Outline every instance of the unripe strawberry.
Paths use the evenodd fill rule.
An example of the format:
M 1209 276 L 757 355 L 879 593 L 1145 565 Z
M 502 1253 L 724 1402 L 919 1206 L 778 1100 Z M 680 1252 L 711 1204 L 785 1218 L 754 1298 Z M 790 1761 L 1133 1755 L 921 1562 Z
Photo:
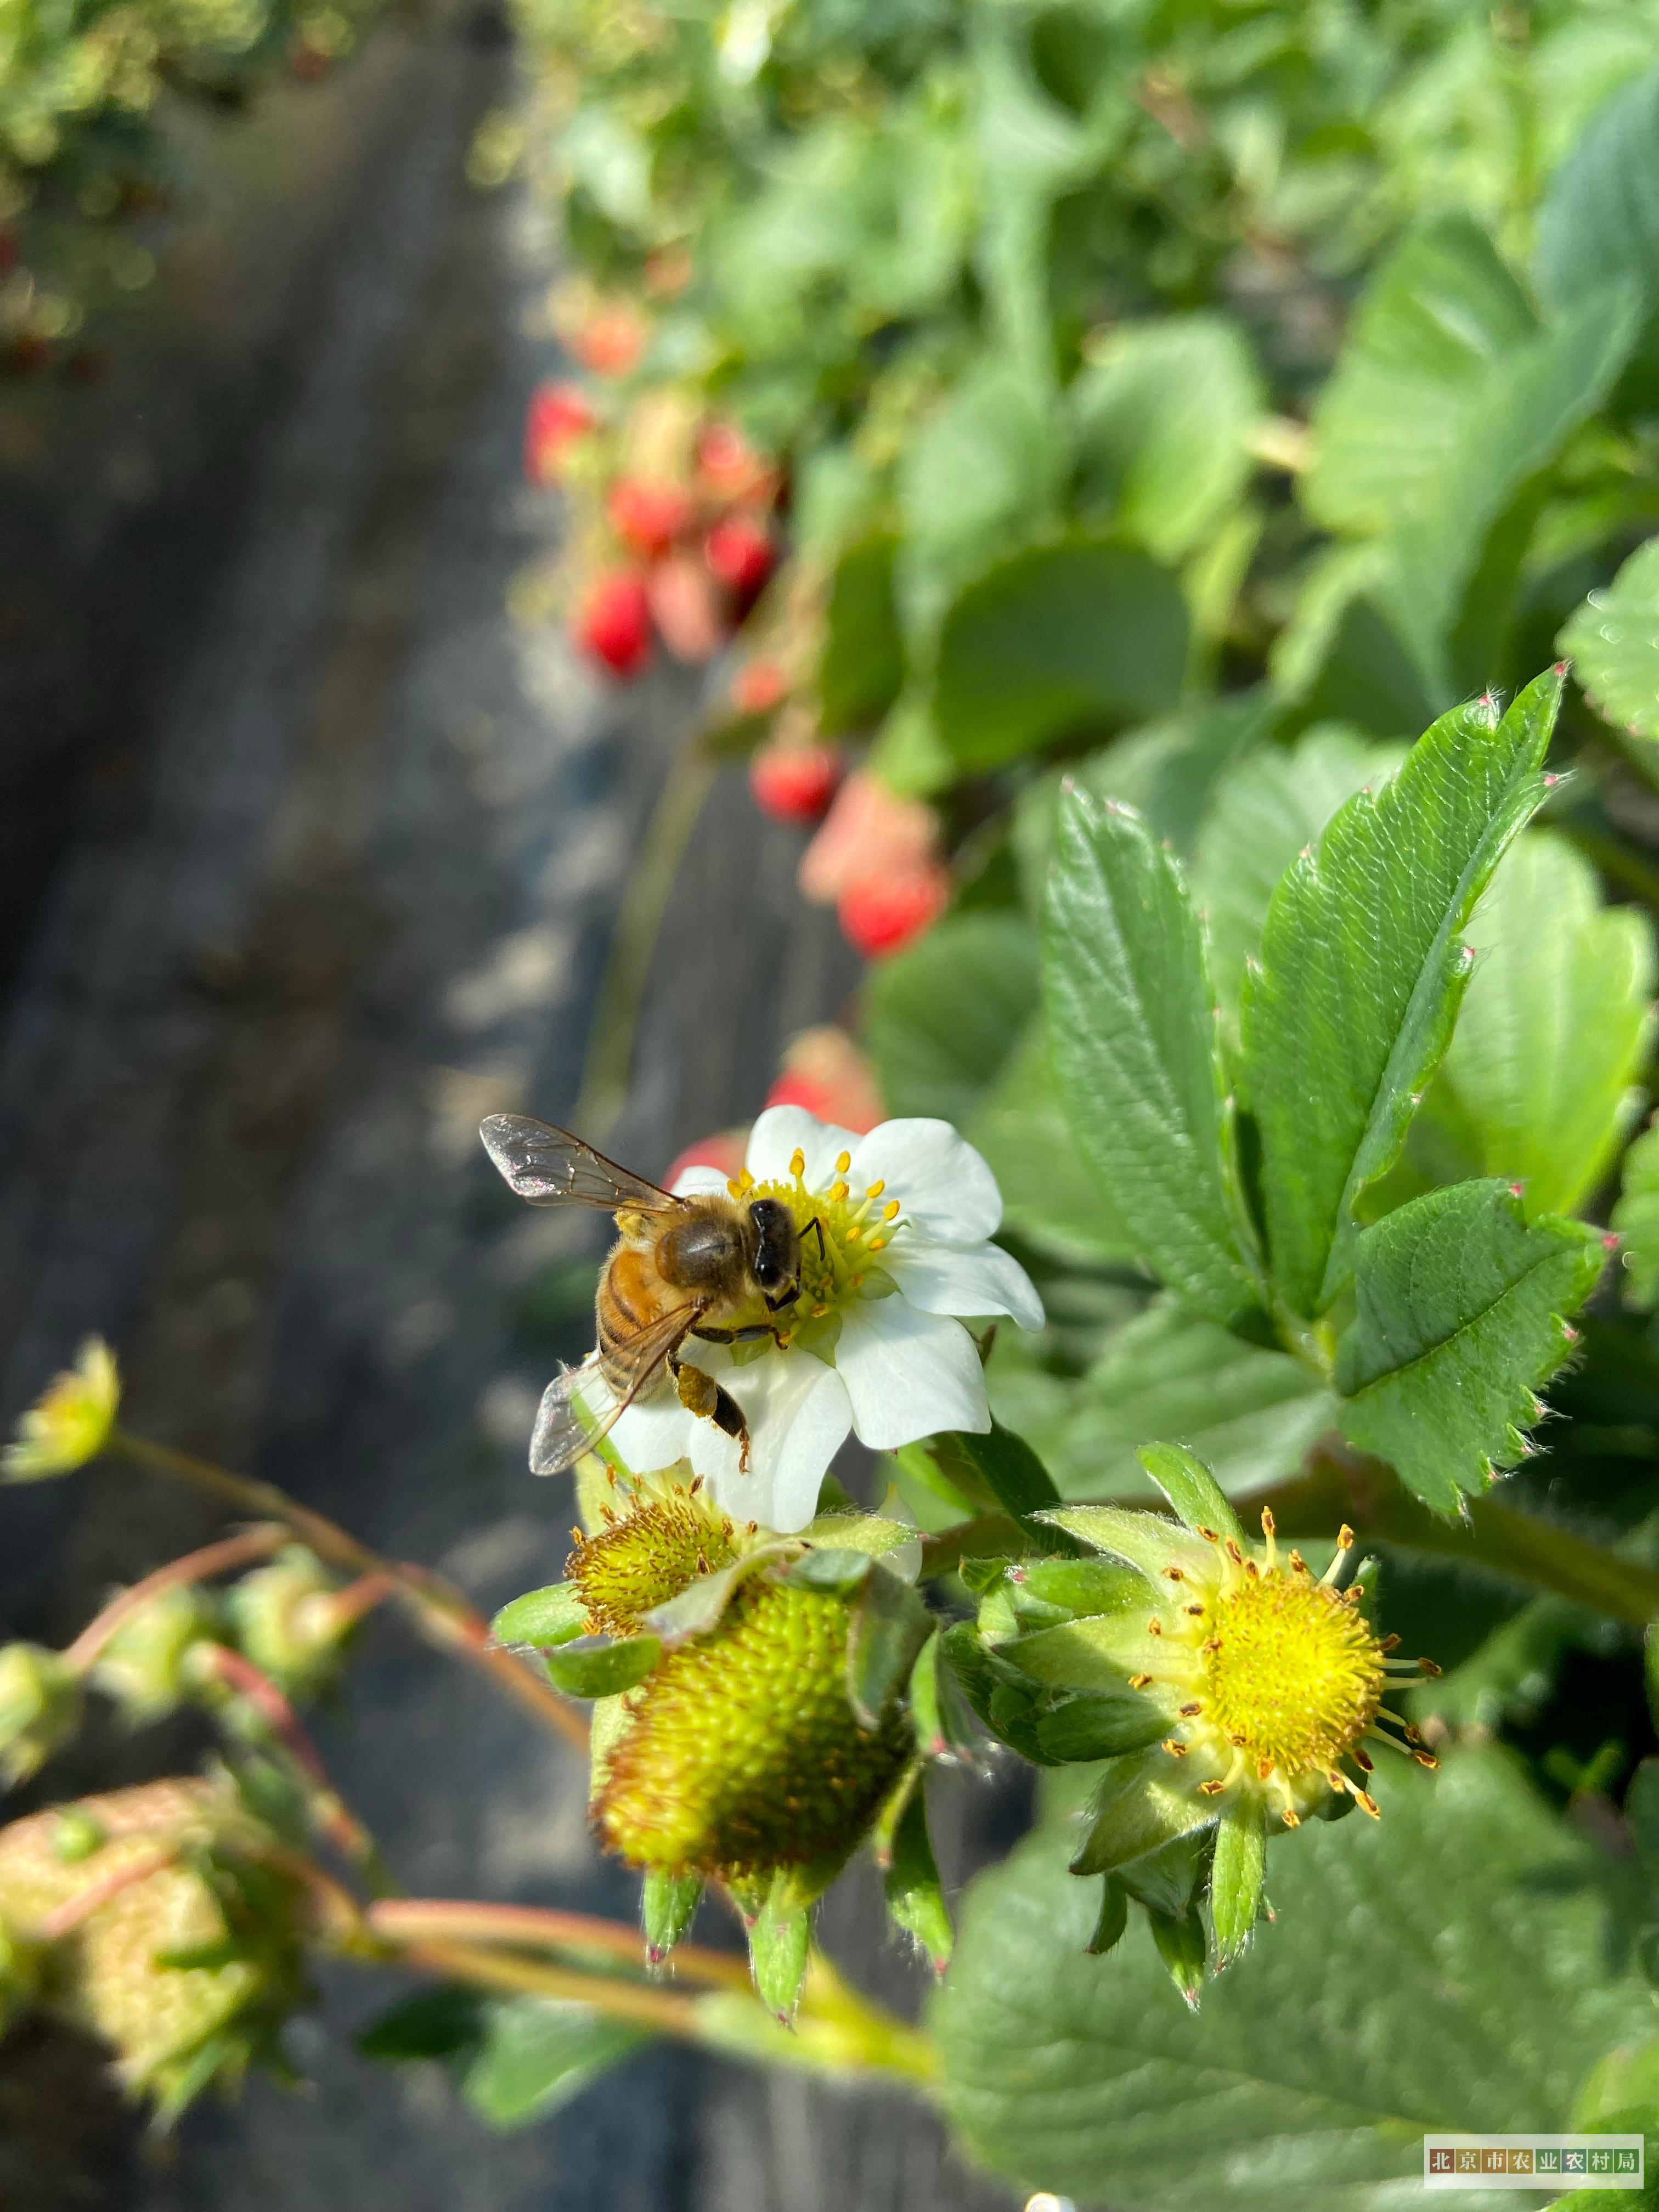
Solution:
M 844 764 L 839 749 L 815 741 L 806 743 L 782 741 L 763 745 L 751 756 L 748 774 L 750 791 L 760 810 L 775 820 L 795 824 L 812 824 L 823 817 L 841 781 Z
M 594 431 L 599 417 L 580 388 L 567 382 L 555 381 L 541 384 L 532 397 L 526 416 L 524 454 L 525 474 L 532 483 L 550 486 L 561 483 L 570 449 Z
M 770 712 L 786 697 L 789 682 L 784 670 L 775 661 L 759 659 L 746 662 L 733 676 L 731 691 L 732 702 L 736 713 L 750 715 L 763 715 Z
M 888 1117 L 872 1061 L 844 1030 L 832 1024 L 802 1031 L 787 1048 L 779 1075 L 767 1094 L 765 1105 L 799 1104 L 818 1119 L 863 1134 Z
M 27 1780 L 79 1725 L 82 1702 L 80 1676 L 58 1652 L 22 1642 L 0 1648 L 0 1782 L 9 1787 Z
M 862 1728 L 846 1695 L 849 1607 L 842 1596 L 783 1584 L 760 1572 L 738 1588 L 715 1630 L 668 1653 L 629 1698 L 629 1723 L 611 1750 L 594 1814 L 606 1843 L 635 1865 L 670 1873 L 704 1872 L 730 1881 L 755 1881 L 780 1868 L 816 1868 L 845 1855 L 857 1843 L 915 1747 L 908 1717 L 895 1705 L 874 1731 Z
M 717 419 L 705 426 L 698 444 L 697 469 L 699 486 L 708 497 L 725 502 L 747 501 L 772 488 L 772 471 L 735 424 Z
M 624 303 L 615 303 L 597 309 L 566 337 L 569 349 L 584 367 L 605 376 L 624 376 L 639 363 L 649 337 L 649 326 L 635 310 Z
M 741 603 L 753 600 L 771 573 L 775 556 L 772 538 L 763 526 L 738 514 L 726 516 L 709 531 L 704 541 L 704 556 L 712 573 L 731 589 Z
M 677 484 L 623 476 L 611 485 L 607 504 L 610 520 L 618 537 L 632 550 L 647 558 L 661 557 L 690 526 L 695 512 L 689 495 Z
M 37 2002 L 112 2047 L 125 2087 L 155 2096 L 164 2115 L 175 2112 L 220 2071 L 234 2080 L 302 1996 L 292 1884 L 240 1855 L 260 1838 L 228 1789 L 204 1781 L 180 1779 L 154 1783 L 37 1814 L 0 1829 L 0 1926 L 25 1960 L 33 1953 Z M 203 1954 L 204 1963 L 169 1965 L 170 1955 Z M 212 1880 L 202 1863 L 212 1853 Z
M 838 901 L 838 915 L 844 935 L 865 957 L 873 959 L 894 953 L 927 931 L 945 910 L 951 893 L 949 870 L 938 865 L 913 872 L 860 880 L 848 886 Z
M 572 629 L 576 643 L 622 678 L 638 674 L 650 659 L 652 641 L 650 610 L 643 578 L 636 571 L 618 569 L 602 573 L 592 584 L 578 611 Z

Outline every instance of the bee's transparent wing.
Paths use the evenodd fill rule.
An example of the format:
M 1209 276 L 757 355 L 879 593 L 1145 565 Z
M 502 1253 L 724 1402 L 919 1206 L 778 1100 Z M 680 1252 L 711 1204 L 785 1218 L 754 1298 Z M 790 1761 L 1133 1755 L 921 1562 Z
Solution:
M 705 1310 L 705 1303 L 697 1300 L 669 1310 L 611 1351 L 611 1363 L 621 1369 L 624 1384 L 620 1395 L 614 1391 L 596 1353 L 578 1367 L 565 1370 L 550 1382 L 543 1396 L 532 1438 L 529 1466 L 537 1475 L 564 1473 L 605 1437 L 626 1408 L 645 1390 Z
M 494 1164 L 517 1195 L 533 1205 L 575 1204 L 611 1212 L 625 1206 L 654 1213 L 677 1210 L 684 1202 L 604 1157 L 573 1133 L 527 1116 L 501 1114 L 487 1116 L 480 1124 L 480 1137 Z

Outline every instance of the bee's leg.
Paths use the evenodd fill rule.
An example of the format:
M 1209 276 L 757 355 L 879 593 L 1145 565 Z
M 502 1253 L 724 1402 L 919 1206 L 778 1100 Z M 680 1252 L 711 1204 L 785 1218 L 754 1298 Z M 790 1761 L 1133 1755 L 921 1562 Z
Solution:
M 775 1338 L 776 1331 L 769 1324 L 750 1324 L 734 1328 L 718 1326 L 696 1328 L 690 1333 L 701 1340 L 723 1345 L 754 1340 L 767 1337 Z
M 740 1448 L 739 1473 L 748 1473 L 750 1466 L 750 1438 L 746 1419 L 739 1406 L 713 1376 L 690 1362 L 671 1361 L 680 1401 L 696 1416 L 712 1420 L 721 1431 L 738 1442 Z
M 820 1262 L 827 1265 L 824 1229 L 822 1218 L 815 1213 L 807 1227 L 806 1234 L 816 1233 L 819 1245 Z

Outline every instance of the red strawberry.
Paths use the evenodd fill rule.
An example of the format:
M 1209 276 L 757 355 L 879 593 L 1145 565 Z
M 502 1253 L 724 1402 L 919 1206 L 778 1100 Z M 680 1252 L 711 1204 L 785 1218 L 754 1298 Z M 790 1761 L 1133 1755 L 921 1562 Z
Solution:
M 592 582 L 575 617 L 573 630 L 576 643 L 621 678 L 636 675 L 649 660 L 652 647 L 650 612 L 644 579 L 634 570 L 615 569 L 600 574 Z
M 750 788 L 758 807 L 773 818 L 785 823 L 812 824 L 823 817 L 841 781 L 844 766 L 838 750 L 816 742 L 783 741 L 762 746 L 751 757 L 749 771 Z
M 560 482 L 569 450 L 597 427 L 598 417 L 583 392 L 568 382 L 551 381 L 542 384 L 533 395 L 527 412 L 525 436 L 525 473 L 532 483 L 550 486 Z
M 623 477 L 612 484 L 607 505 L 611 520 L 619 537 L 633 550 L 648 558 L 661 556 L 690 525 L 693 515 L 692 503 L 684 490 L 672 483 Z
M 770 483 L 770 471 L 735 424 L 717 418 L 705 427 L 698 444 L 697 467 L 701 487 L 713 498 L 732 502 L 750 497 Z
M 706 662 L 719 650 L 723 640 L 723 626 L 716 592 L 708 575 L 691 556 L 676 552 L 652 565 L 646 586 L 651 613 L 659 636 L 676 659 L 690 665 Z
M 752 600 L 765 583 L 774 565 L 775 550 L 769 534 L 763 527 L 742 515 L 732 514 L 712 527 L 704 541 L 704 556 L 711 571 L 743 601 Z
M 893 953 L 924 933 L 942 913 L 949 900 L 951 878 L 941 865 L 923 871 L 882 878 L 864 878 L 850 885 L 839 900 L 838 914 L 843 933 L 856 950 L 871 960 Z

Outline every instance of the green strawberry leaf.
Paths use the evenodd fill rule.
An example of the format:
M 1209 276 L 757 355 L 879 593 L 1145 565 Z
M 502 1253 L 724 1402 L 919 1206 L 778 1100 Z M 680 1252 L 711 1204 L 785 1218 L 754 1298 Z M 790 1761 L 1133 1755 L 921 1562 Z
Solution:
M 1659 66 L 1617 90 L 1594 115 L 1553 179 L 1537 222 L 1535 264 L 1540 294 L 1559 308 L 1574 306 L 1611 282 L 1632 281 L 1641 289 L 1645 317 L 1643 351 L 1650 362 L 1659 337 Z
M 1036 931 L 1018 915 L 973 912 L 945 917 L 915 943 L 875 968 L 864 994 L 865 1037 L 878 1069 L 885 1104 L 895 1115 L 938 1117 L 963 1126 L 1010 1055 L 1029 1024 L 1038 987 L 1040 950 Z
M 1425 2131 L 1561 2130 L 1576 2082 L 1616 2042 L 1650 2033 L 1650 1998 L 1633 1976 L 1612 1971 L 1589 1852 L 1571 1826 L 1547 1809 L 1503 1753 L 1467 1751 L 1452 1753 L 1435 1780 L 1403 1767 L 1377 1777 L 1382 1820 L 1313 1824 L 1275 1844 L 1271 1883 L 1277 1918 L 1205 1993 L 1195 2017 L 1176 1991 L 1152 1942 L 1134 1925 L 1107 1960 L 1089 1956 L 1101 1895 L 1065 1871 L 1077 1830 L 1050 1826 L 970 1890 L 951 1975 L 933 2011 L 948 2111 L 973 2158 L 1021 2187 L 1164 2212 L 1384 2212 L 1420 2185 Z
M 1294 1474 L 1312 1443 L 1335 1422 L 1335 1397 L 1303 1363 L 1281 1352 L 1247 1341 L 1212 1322 L 1199 1319 L 1166 1297 L 1115 1333 L 1100 1360 L 1066 1394 L 1063 1423 L 1039 1439 L 1061 1493 L 1069 1498 L 1132 1495 L 1145 1487 L 1137 1449 L 1151 1437 L 1177 1438 L 1209 1467 L 1224 1492 L 1238 1497 Z
M 1025 755 L 1062 736 L 1130 725 L 1173 708 L 1181 694 L 1188 648 L 1188 616 L 1177 580 L 1139 550 L 1109 539 L 1080 536 L 1021 550 L 977 577 L 952 604 L 940 634 L 933 699 L 933 720 L 960 771 L 978 774 Z
M 1412 1115 L 1447 1043 L 1471 963 L 1462 935 L 1499 858 L 1544 796 L 1541 765 L 1559 706 L 1563 678 L 1555 671 L 1534 681 L 1501 718 L 1488 700 L 1448 713 L 1414 746 L 1395 778 L 1350 800 L 1274 891 L 1264 933 L 1261 966 L 1247 976 L 1243 1018 L 1245 1087 L 1260 1127 L 1266 1212 L 1276 1285 L 1291 1310 L 1310 1318 L 1328 1309 L 1350 1275 L 1356 1199 L 1398 1158 Z
M 1146 1264 L 1194 1310 L 1225 1324 L 1260 1306 L 1261 1291 L 1246 1253 L 1229 1140 L 1215 1009 L 1206 975 L 1201 932 L 1176 860 L 1154 843 L 1142 819 L 1130 810 L 1074 792 L 1063 802 L 1044 915 L 1044 986 L 1052 1063 L 1075 1141 Z
M 1082 505 L 1109 508 L 1119 531 L 1162 561 L 1177 561 L 1192 550 L 1240 497 L 1252 467 L 1246 440 L 1265 408 L 1260 378 L 1238 328 L 1219 317 L 1196 314 L 1120 325 L 1068 388 L 1066 400 L 1075 421 Z
M 1600 1186 L 1642 1102 L 1638 1082 L 1651 1048 L 1655 957 L 1653 924 L 1638 907 L 1604 907 L 1594 869 L 1561 839 L 1537 831 L 1518 839 L 1497 871 L 1466 933 L 1479 955 L 1440 1076 L 1455 1100 L 1458 1126 L 1470 1142 L 1472 1171 L 1522 1182 L 1528 1215 L 1572 1212 Z
M 1558 635 L 1557 649 L 1575 662 L 1575 673 L 1591 703 L 1606 721 L 1638 740 L 1659 742 L 1659 538 L 1650 539 L 1624 562 L 1609 587 L 1591 592 Z M 1659 757 L 1644 741 L 1637 755 L 1650 776 L 1659 773 Z
M 1359 1237 L 1356 1256 L 1356 1317 L 1339 1346 L 1336 1372 L 1343 1433 L 1358 1447 L 1394 1464 L 1401 1479 L 1434 1510 L 1448 1515 L 1524 1455 L 1526 1430 L 1540 1417 L 1535 1391 L 1567 1358 L 1572 1336 L 1565 1322 L 1593 1290 L 1606 1257 L 1602 1237 L 1591 1228 L 1553 1216 L 1528 1223 L 1518 1197 L 1502 1182 L 1484 1179 L 1430 1193 L 1393 1212 Z
M 1638 1310 L 1648 1310 L 1659 1301 L 1659 1121 L 1646 1128 L 1628 1150 L 1624 1164 L 1621 1197 L 1611 1217 L 1612 1227 L 1621 1238 L 1626 1302 Z
M 568 2103 L 592 2081 L 651 2039 L 647 2031 L 581 2003 L 548 1998 L 521 1996 L 489 2001 L 483 2009 L 479 2047 L 461 2069 L 462 2095 L 473 2112 L 493 2129 L 507 2130 L 526 2124 Z
M 1316 457 L 1297 487 L 1304 504 L 1315 520 L 1333 532 L 1363 534 L 1385 531 L 1405 519 L 1434 484 L 1487 393 L 1497 366 L 1536 334 L 1537 318 L 1523 291 L 1480 227 L 1465 215 L 1443 216 L 1406 240 L 1376 268 L 1356 313 L 1334 370 L 1321 393 L 1311 420 Z

